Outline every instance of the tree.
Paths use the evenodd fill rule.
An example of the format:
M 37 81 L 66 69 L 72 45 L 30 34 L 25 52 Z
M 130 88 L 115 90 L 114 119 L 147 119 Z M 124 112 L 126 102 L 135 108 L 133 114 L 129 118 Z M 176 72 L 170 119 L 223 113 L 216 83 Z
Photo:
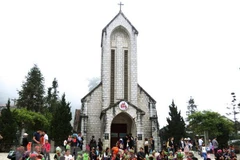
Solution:
M 188 102 L 188 104 L 187 109 L 188 109 L 186 113 L 187 115 L 187 116 L 192 114 L 196 112 L 197 110 L 197 105 L 196 105 L 194 100 L 191 96 L 190 99 Z
M 2 133 L 0 134 L 4 137 L 3 138 L 1 143 L 7 147 L 9 147 L 8 148 L 16 142 L 17 142 L 17 134 L 16 136 L 17 131 L 17 127 L 13 114 L 10 109 L 10 100 L 9 98 L 5 108 L 1 111 L 0 122 L 0 126 Z
M 227 142 L 229 138 L 229 136 L 234 130 L 234 123 L 230 120 L 216 112 L 208 111 L 198 111 L 190 115 L 189 116 L 188 118 L 189 122 L 189 127 L 196 133 L 200 135 L 203 134 L 204 131 L 208 131 L 209 137 L 212 138 L 217 137 L 219 142 L 221 142 L 221 145 L 227 145 Z
M 44 78 L 42 75 L 40 70 L 37 65 L 33 65 L 35 66 L 29 71 L 27 77 L 26 75 L 26 80 L 22 85 L 22 90 L 18 91 L 19 97 L 17 100 L 17 107 L 20 108 L 25 108 L 28 110 L 30 110 L 36 112 L 43 112 L 44 110 L 44 93 L 45 95 L 44 86 Z
M 51 132 L 52 138 L 55 142 L 55 145 L 62 145 L 63 140 L 67 138 L 67 136 L 71 133 L 72 129 L 71 123 L 72 117 L 70 105 L 69 101 L 67 104 L 65 97 L 65 94 L 63 94 L 61 101 L 60 101 L 58 106 L 57 106 L 56 110 L 53 114 L 53 118 L 51 122 L 51 128 L 52 134 Z
M 167 130 L 167 134 L 168 138 L 173 137 L 176 141 L 177 143 L 183 136 L 184 138 L 186 134 L 185 127 L 185 123 L 183 117 L 181 115 L 181 111 L 178 112 L 177 107 L 177 105 L 176 107 L 173 100 L 172 103 L 169 107 L 170 112 L 169 113 L 170 118 L 169 116 L 167 119 L 168 124 L 166 128 Z
M 59 94 L 58 87 L 58 83 L 55 77 L 52 83 L 52 87 L 49 87 L 48 90 L 46 100 L 48 110 L 50 113 L 54 113 L 58 104 L 59 97 L 58 94 Z
M 240 112 L 236 110 L 238 109 L 236 108 L 240 109 L 240 103 L 238 104 L 236 104 L 237 98 L 236 100 L 236 96 L 234 92 L 231 93 L 232 96 L 231 107 L 228 106 L 227 109 L 231 110 L 230 112 L 226 113 L 228 116 L 231 115 L 233 115 L 233 119 L 235 124 L 235 134 L 236 136 L 239 129 L 238 125 L 239 123 L 239 121 L 237 119 L 237 114 L 239 114 Z
M 39 129 L 45 129 L 49 127 L 49 122 L 47 118 L 41 113 L 38 113 L 30 111 L 24 108 L 20 109 L 17 109 L 13 110 L 14 116 L 17 124 L 20 131 L 23 129 L 27 129 L 27 131 L 35 131 Z

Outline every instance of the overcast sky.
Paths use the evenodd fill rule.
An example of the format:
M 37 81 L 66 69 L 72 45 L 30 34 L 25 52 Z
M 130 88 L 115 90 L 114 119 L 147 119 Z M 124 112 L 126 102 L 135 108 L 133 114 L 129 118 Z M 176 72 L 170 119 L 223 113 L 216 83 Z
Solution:
M 240 0 L 205 0 L 197 1 L 189 0 L 185 1 L 179 0 L 166 1 L 154 0 L 130 0 L 132 1 L 122 0 L 122 10 L 125 15 L 139 32 L 138 39 L 138 82 L 157 102 L 160 127 L 165 125 L 169 110 L 169 106 L 173 99 L 184 117 L 186 117 L 187 102 L 192 95 L 199 110 L 210 110 L 224 114 L 229 111 L 225 108 L 231 103 L 231 92 L 235 92 L 239 103 L 240 100 Z M 80 99 L 88 93 L 88 79 L 95 77 L 100 77 L 101 69 L 101 31 L 114 17 L 119 11 L 119 1 L 115 0 L 61 1 L 44 0 L 40 1 L 26 0 L 17 1 L 0 1 L 0 103 L 5 104 L 8 98 L 17 98 L 17 89 L 21 89 L 21 85 L 30 69 L 37 63 L 45 79 L 45 86 L 50 87 L 54 77 L 58 80 L 60 93 L 65 92 L 67 100 L 71 103 L 73 108 L 81 107 Z

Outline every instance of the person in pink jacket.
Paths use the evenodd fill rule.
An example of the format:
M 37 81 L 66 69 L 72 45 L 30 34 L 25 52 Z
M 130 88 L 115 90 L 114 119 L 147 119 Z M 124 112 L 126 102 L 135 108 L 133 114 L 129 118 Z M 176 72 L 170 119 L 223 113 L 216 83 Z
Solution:
M 49 142 L 47 141 L 49 140 L 45 140 L 44 149 L 45 153 L 44 151 L 45 160 L 50 160 L 50 154 L 51 146 Z

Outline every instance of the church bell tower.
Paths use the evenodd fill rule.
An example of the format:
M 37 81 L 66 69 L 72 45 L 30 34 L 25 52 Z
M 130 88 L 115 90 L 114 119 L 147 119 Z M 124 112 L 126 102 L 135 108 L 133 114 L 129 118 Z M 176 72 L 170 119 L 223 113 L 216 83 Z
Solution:
M 120 9 L 119 13 L 114 17 L 112 21 L 102 30 L 102 41 L 101 45 L 102 49 L 101 72 L 101 78 L 103 89 L 103 98 L 102 96 L 103 104 L 103 109 L 114 103 L 120 100 L 128 101 L 136 105 L 137 103 L 137 38 L 138 32 L 135 28 L 125 16 Z

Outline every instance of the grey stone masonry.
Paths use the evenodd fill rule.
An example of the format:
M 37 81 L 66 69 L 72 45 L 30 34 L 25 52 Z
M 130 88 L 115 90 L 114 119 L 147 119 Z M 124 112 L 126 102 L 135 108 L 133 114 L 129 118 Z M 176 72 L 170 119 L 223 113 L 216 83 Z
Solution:
M 138 85 L 138 79 L 137 72 L 138 74 L 137 61 L 137 40 L 138 32 L 121 11 L 120 11 L 108 25 L 103 29 L 101 47 L 102 47 L 101 70 L 101 83 L 81 100 L 82 102 L 80 124 L 82 133 L 85 138 L 83 150 L 90 141 L 92 136 L 94 135 L 96 139 L 101 138 L 103 142 L 104 148 L 108 147 L 116 141 L 114 138 L 115 134 L 111 134 L 113 123 L 115 126 L 123 123 L 126 127 L 128 133 L 132 133 L 133 137 L 137 137 L 137 149 L 143 147 L 144 139 L 152 136 L 155 141 L 155 149 L 159 150 L 160 141 L 159 132 L 159 127 L 157 119 L 156 102 L 151 96 Z M 111 77 L 114 78 L 114 100 L 113 98 L 114 104 L 110 105 L 111 89 Z M 111 50 L 113 50 L 115 54 L 114 60 L 114 75 L 111 75 L 111 66 L 113 62 L 111 62 Z M 119 105 L 123 102 L 127 104 L 126 108 L 122 109 Z M 126 87 L 128 90 L 127 99 L 125 98 Z M 125 53 L 127 53 L 127 65 L 124 64 L 126 60 Z M 126 84 L 123 83 L 128 83 L 125 88 Z

